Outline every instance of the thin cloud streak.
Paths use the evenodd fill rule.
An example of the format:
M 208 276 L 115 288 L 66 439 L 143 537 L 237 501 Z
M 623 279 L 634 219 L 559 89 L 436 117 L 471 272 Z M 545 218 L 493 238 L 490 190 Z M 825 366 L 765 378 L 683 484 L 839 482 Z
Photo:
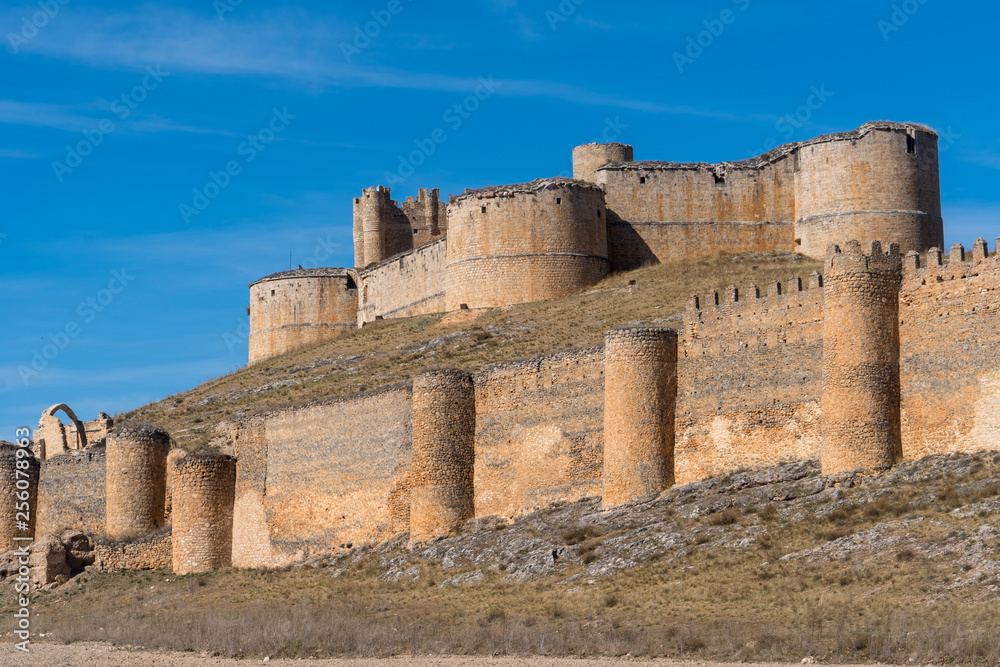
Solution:
M 52 58 L 82 62 L 92 66 L 133 70 L 154 62 L 166 69 L 213 75 L 274 78 L 309 87 L 367 87 L 470 94 L 480 83 L 480 78 L 386 68 L 351 66 L 344 62 L 336 45 L 349 36 L 349 30 L 317 17 L 300 13 L 271 16 L 266 23 L 232 19 L 221 24 L 180 11 L 148 8 L 142 13 L 108 15 L 67 11 L 60 21 L 24 48 Z M 777 116 L 758 114 L 743 115 L 597 93 L 581 87 L 543 80 L 500 80 L 497 95 L 509 97 L 545 97 L 582 105 L 608 107 L 651 113 L 702 117 L 736 121 L 776 121 Z

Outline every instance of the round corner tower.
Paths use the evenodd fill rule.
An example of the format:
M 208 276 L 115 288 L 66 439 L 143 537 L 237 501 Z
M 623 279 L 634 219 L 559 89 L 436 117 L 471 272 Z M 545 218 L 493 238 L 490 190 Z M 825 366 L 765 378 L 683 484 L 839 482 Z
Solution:
M 579 180 L 593 183 L 597 182 L 596 176 L 597 170 L 610 163 L 634 162 L 634 151 L 632 146 L 619 143 L 591 143 L 575 147 L 573 151 L 573 178 Z
M 675 410 L 677 391 L 677 368 L 678 340 L 676 331 L 664 328 L 622 328 L 609 331 L 606 336 L 605 357 L 603 500 L 604 508 L 652 499 L 674 483 Z
M 275 274 L 261 279 L 250 285 L 250 364 L 313 344 L 348 334 L 357 329 L 358 292 L 354 278 L 344 269 L 321 268 L 317 269 L 302 269 Z
M 796 213 L 795 232 L 799 251 L 811 257 L 822 258 L 829 244 L 844 244 L 855 238 L 865 244 L 878 240 L 885 246 L 896 242 L 904 254 L 910 251 L 924 252 L 932 247 L 944 247 L 938 155 L 938 136 L 933 130 L 919 125 L 879 122 L 867 124 L 855 131 L 806 143 L 797 149 L 795 165 Z
M 136 537 L 156 531 L 164 525 L 166 505 L 166 470 L 167 456 L 170 450 L 170 436 L 164 429 L 154 424 L 138 423 L 125 423 L 112 428 L 107 437 L 106 454 L 106 532 L 111 539 L 124 539 Z
M 413 464 L 410 517 L 410 538 L 412 542 L 422 542 L 449 533 L 474 516 L 474 449 L 476 416 L 474 383 L 470 373 L 456 370 L 427 371 L 413 379 L 413 425 L 412 440 Z
M 15 541 L 15 537 L 30 538 L 35 536 L 39 476 L 41 464 L 28 448 L 18 447 L 9 443 L 1 443 L 0 448 L 0 527 L 0 553 L 7 552 L 23 545 L 23 541 Z
M 228 455 L 209 453 L 194 453 L 175 461 L 172 477 L 172 565 L 176 575 L 204 572 L 231 566 L 236 474 L 236 459 Z
M 901 458 L 899 296 L 902 278 L 902 258 L 895 243 L 886 254 L 877 241 L 870 244 L 870 254 L 864 254 L 860 242 L 854 241 L 846 244 L 843 250 L 832 247 L 826 264 L 823 332 L 824 336 L 822 413 L 823 437 L 821 461 L 824 474 L 860 469 L 879 471 L 889 468 Z
M 569 179 L 556 178 L 474 191 L 453 199 L 448 208 L 447 310 L 458 310 L 463 304 L 473 308 L 486 308 L 565 297 L 602 280 L 609 273 L 605 195 L 597 185 Z

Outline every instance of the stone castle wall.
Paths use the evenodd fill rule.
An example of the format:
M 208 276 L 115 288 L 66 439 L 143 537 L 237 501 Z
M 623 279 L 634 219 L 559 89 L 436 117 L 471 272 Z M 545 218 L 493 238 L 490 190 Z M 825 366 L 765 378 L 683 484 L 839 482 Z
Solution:
M 179 575 L 208 571 L 228 567 L 232 564 L 232 544 L 236 471 L 236 459 L 228 455 L 195 453 L 176 460 L 173 464 L 173 481 L 172 564 L 174 572 Z
M 1000 440 L 1000 341 L 1000 263 L 995 256 L 989 257 L 986 242 L 980 239 L 968 253 L 959 245 L 951 250 L 950 261 L 943 263 L 940 251 L 936 249 L 922 256 L 906 257 L 905 277 L 900 298 L 901 389 L 903 457 L 912 460 L 937 452 L 972 451 L 995 448 Z
M 237 481 L 237 535 L 233 555 L 240 566 L 277 563 L 300 552 L 326 550 L 350 543 L 374 542 L 408 529 L 410 501 L 410 470 L 412 439 L 412 402 L 410 385 L 401 385 L 354 397 L 312 405 L 271 411 L 241 423 L 235 445 L 239 458 Z
M 897 462 L 902 454 L 900 427 L 900 390 L 899 293 L 902 277 L 902 259 L 895 243 L 886 254 L 878 241 L 871 242 L 869 254 L 863 252 L 860 242 L 851 241 L 842 250 L 834 246 L 827 260 L 824 316 L 823 433 L 822 468 L 826 474 L 859 469 L 885 470 Z
M 151 424 L 127 423 L 116 427 L 109 433 L 106 450 L 106 510 L 107 514 L 106 531 L 109 538 L 116 540 L 145 535 L 160 529 L 165 525 L 166 498 L 167 456 L 170 450 L 170 438 L 166 430 Z
M 15 537 L 30 538 L 36 536 L 39 473 L 41 462 L 33 456 L 30 449 L 21 448 L 5 442 L 0 444 L 0 554 L 22 545 Z M 23 452 L 19 458 L 18 454 L 19 449 Z
M 605 372 L 603 506 L 610 507 L 653 499 L 674 483 L 675 409 L 677 390 L 677 333 L 671 329 L 639 327 L 610 330 L 606 335 L 605 354 Z
M 657 262 L 724 251 L 775 250 L 800 253 L 823 258 L 827 245 L 857 239 L 865 243 L 875 240 L 898 243 L 903 251 L 922 251 L 943 244 L 938 163 L 937 134 L 918 126 L 883 122 L 867 124 L 855 131 L 824 136 L 804 142 L 784 145 L 758 158 L 731 163 L 620 162 L 598 168 L 595 181 L 605 189 L 612 228 L 612 267 L 631 268 L 655 257 Z M 620 223 L 634 226 L 633 235 Z M 701 244 L 690 242 L 701 233 Z
M 357 328 L 358 294 L 354 279 L 344 269 L 299 269 L 262 278 L 250 285 L 250 364 L 352 332 Z
M 380 317 L 384 318 L 405 317 L 445 311 L 446 272 L 448 247 L 447 238 L 441 238 L 425 245 L 358 272 L 359 306 L 357 313 L 357 325 L 361 326 Z
M 599 282 L 609 271 L 604 191 L 591 184 L 559 178 L 469 192 L 449 202 L 448 268 L 446 305 L 448 310 L 458 310 L 462 304 L 474 309 L 559 298 Z
M 440 201 L 439 189 L 420 189 L 417 197 L 408 197 L 402 205 L 391 199 L 391 189 L 379 186 L 364 190 L 361 197 L 354 199 L 354 214 L 355 267 L 362 268 L 381 263 L 398 254 L 407 252 L 438 238 L 448 231 L 448 216 L 446 204 Z
M 471 374 L 456 370 L 440 370 L 421 373 L 413 381 L 412 462 L 410 478 L 411 499 L 409 527 L 411 542 L 424 542 L 453 532 L 475 515 L 474 492 L 475 427 L 476 421 L 475 391 Z
M 819 274 L 769 286 L 765 297 L 755 284 L 743 290 L 731 286 L 721 295 L 715 292 L 689 302 L 679 346 L 675 460 L 676 483 L 686 483 L 741 468 L 758 468 L 786 461 L 816 458 L 820 452 L 820 407 L 823 373 L 823 290 Z
M 367 188 L 354 202 L 355 277 L 362 288 L 360 304 L 341 296 L 337 314 L 315 312 L 314 295 L 290 293 L 280 306 L 265 305 L 257 292 L 251 298 L 251 362 L 332 337 L 374 320 L 470 308 L 489 308 L 563 297 L 596 284 L 611 271 L 630 270 L 649 264 L 717 254 L 775 251 L 822 257 L 828 245 L 855 240 L 898 244 L 903 252 L 922 251 L 943 244 L 937 135 L 925 126 L 876 121 L 851 131 L 784 145 L 753 159 L 714 164 L 634 161 L 633 147 L 618 143 L 582 145 L 573 149 L 573 179 L 556 178 L 468 191 L 443 203 L 437 190 L 424 190 L 399 205 L 386 187 Z
M 38 520 L 36 531 L 38 535 L 58 533 L 67 528 L 73 528 L 96 534 L 103 534 L 106 529 L 106 454 L 102 447 L 63 455 L 43 461 L 40 472 L 38 498 Z
M 604 348 L 566 352 L 538 359 L 493 365 L 476 375 L 476 423 L 475 502 L 477 516 L 497 515 L 507 517 L 547 506 L 552 502 L 600 495 L 603 454 Z
M 680 261 L 713 253 L 728 254 L 780 251 L 791 252 L 795 250 L 795 228 L 792 223 L 760 222 L 710 222 L 688 223 L 654 222 L 628 222 L 617 220 L 608 223 L 608 252 L 612 272 L 626 271 L 661 262 Z

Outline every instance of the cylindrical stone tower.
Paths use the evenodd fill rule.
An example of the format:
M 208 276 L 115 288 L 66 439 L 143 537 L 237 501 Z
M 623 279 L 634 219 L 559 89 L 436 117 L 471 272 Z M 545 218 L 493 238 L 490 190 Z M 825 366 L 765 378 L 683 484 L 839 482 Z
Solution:
M 823 257 L 828 244 L 845 244 L 852 239 L 867 244 L 878 239 L 886 248 L 892 243 L 898 243 L 902 252 L 916 251 L 922 253 L 933 247 L 943 247 L 944 242 L 940 192 L 938 135 L 923 126 L 885 122 L 866 124 L 854 132 L 831 136 L 808 142 L 797 150 L 795 161 L 795 237 L 800 243 L 796 249 L 805 255 L 818 258 Z
M 634 162 L 634 151 L 632 146 L 619 143 L 592 143 L 575 147 L 573 151 L 573 175 L 574 179 L 596 183 L 596 171 L 603 166 L 611 163 Z
M 413 384 L 413 425 L 412 438 L 413 468 L 411 493 L 410 532 L 411 542 L 423 542 L 453 531 L 474 515 L 474 447 L 476 414 L 474 385 L 470 373 L 454 370 L 429 371 L 415 378 Z
M 206 453 L 195 453 L 175 461 L 172 478 L 172 509 L 173 569 L 176 574 L 203 572 L 231 566 L 236 473 L 236 458 L 227 455 Z
M 166 461 L 170 448 L 170 436 L 164 429 L 154 424 L 138 423 L 124 423 L 113 428 L 108 434 L 106 450 L 106 532 L 111 539 L 124 539 L 137 537 L 156 531 L 164 525 L 166 497 Z
M 562 178 L 554 178 L 471 191 L 451 199 L 448 208 L 448 232 L 446 294 L 446 310 L 459 310 L 463 304 L 473 308 L 486 308 L 565 297 L 601 281 L 609 272 L 607 214 L 604 191 L 596 185 Z
M 609 331 L 606 336 L 605 359 L 603 506 L 609 507 L 652 499 L 674 483 L 675 410 L 677 390 L 677 334 L 673 329 L 655 328 L 622 328 Z
M 878 242 L 872 242 L 870 254 L 865 255 L 859 242 L 851 241 L 843 249 L 831 248 L 826 266 L 824 305 L 824 372 L 822 406 L 823 439 L 821 460 L 824 474 L 859 469 L 879 471 L 890 467 L 901 458 L 899 300 L 902 277 L 902 258 L 895 243 L 886 254 Z
M 250 364 L 307 346 L 349 334 L 357 329 L 358 292 L 354 279 L 347 270 L 336 268 L 297 269 L 272 275 L 250 284 L 250 315 L 249 360 Z
M 37 502 L 40 462 L 28 448 L 21 448 L 9 443 L 1 443 L 0 448 L 0 554 L 26 544 L 26 542 L 15 541 L 15 537 L 34 538 L 37 512 Z M 23 453 L 19 459 L 18 450 L 22 450 Z

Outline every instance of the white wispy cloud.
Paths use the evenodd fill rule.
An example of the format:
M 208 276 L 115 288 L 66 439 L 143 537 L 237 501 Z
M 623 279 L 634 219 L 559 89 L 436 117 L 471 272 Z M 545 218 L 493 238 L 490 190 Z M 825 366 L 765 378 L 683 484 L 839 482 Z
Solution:
M 32 151 L 28 151 L 16 149 L 0 148 L 0 158 L 17 159 L 35 159 L 41 157 L 39 153 Z M 4 237 L 4 235 L 0 235 L 0 239 Z
M 111 14 L 68 8 L 22 50 L 97 67 L 138 71 L 150 64 L 162 66 L 166 71 L 275 79 L 318 90 L 333 87 L 367 87 L 461 93 L 467 94 L 479 85 L 480 76 L 490 77 L 490 71 L 473 76 L 411 71 L 388 67 L 365 67 L 345 62 L 339 44 L 352 39 L 351 26 L 300 11 L 272 12 L 262 16 L 243 18 L 232 15 L 224 23 L 207 14 L 196 15 L 186 11 L 143 5 L 141 9 Z M 499 97 L 547 97 L 581 105 L 600 106 L 656 113 L 738 120 L 777 120 L 770 115 L 742 115 L 600 93 L 584 87 L 543 80 L 517 80 L 497 78 Z M 531 18 L 517 19 L 517 3 L 512 0 L 501 3 L 526 37 L 534 30 Z
M 99 100 L 82 104 L 61 104 L 30 102 L 0 99 L 0 124 L 50 128 L 70 132 L 80 132 L 95 129 L 102 120 L 109 119 L 121 128 L 122 133 L 141 134 L 169 132 L 239 136 L 235 133 L 217 129 L 196 127 L 179 123 L 154 115 L 144 118 L 137 115 L 122 122 L 110 112 L 110 103 Z M 39 154 L 22 151 L 0 149 L 0 157 L 19 158 L 36 158 Z

